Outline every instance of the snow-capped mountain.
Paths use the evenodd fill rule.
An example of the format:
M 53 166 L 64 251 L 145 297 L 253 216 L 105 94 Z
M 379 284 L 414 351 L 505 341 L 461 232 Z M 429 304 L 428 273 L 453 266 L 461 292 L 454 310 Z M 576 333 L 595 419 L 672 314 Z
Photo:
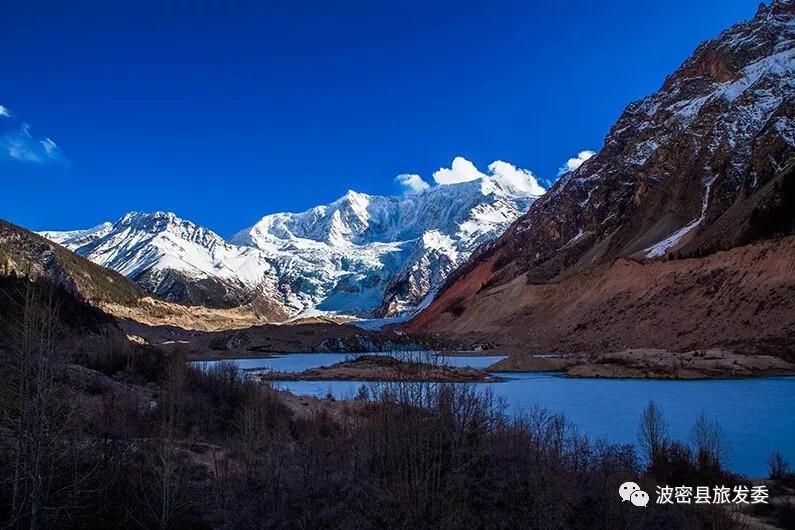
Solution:
M 416 317 L 409 329 L 438 332 L 515 334 L 513 339 L 526 345 L 530 329 L 537 344 L 552 337 L 559 343 L 588 329 L 595 345 L 649 346 L 648 328 L 626 321 L 624 316 L 652 314 L 642 325 L 658 325 L 657 335 L 679 326 L 664 347 L 702 346 L 712 339 L 694 338 L 698 329 L 723 329 L 727 320 L 709 304 L 711 292 L 701 299 L 680 283 L 688 275 L 686 264 L 672 263 L 685 270 L 681 277 L 670 276 L 645 292 L 649 280 L 639 272 L 635 284 L 610 283 L 606 278 L 620 278 L 622 265 L 652 261 L 647 270 L 655 268 L 659 260 L 701 259 L 720 251 L 729 251 L 760 240 L 792 234 L 793 173 L 795 166 L 795 0 L 773 0 L 769 5 L 761 4 L 752 19 L 734 25 L 712 40 L 706 41 L 650 96 L 628 105 L 609 133 L 600 152 L 563 177 L 499 238 L 479 248 L 465 265 L 453 272 L 431 305 Z M 714 306 L 755 296 L 779 298 L 771 293 L 787 284 L 776 278 L 756 285 L 726 279 L 716 270 L 722 295 Z M 551 312 L 542 305 L 554 288 L 561 288 L 580 304 L 556 308 L 554 323 L 543 319 Z M 787 246 L 776 246 L 781 263 L 793 264 Z M 727 338 L 757 317 L 732 322 Z M 631 299 L 626 315 L 615 319 L 616 305 Z M 738 258 L 736 276 L 743 277 L 750 266 Z M 664 315 L 673 311 L 689 317 L 667 322 Z M 764 316 L 767 303 L 760 302 L 757 313 Z M 698 312 L 701 302 L 709 309 Z
M 69 232 L 40 232 L 45 236 L 94 262 L 119 272 L 136 282 L 148 292 L 166 299 L 211 307 L 232 307 L 251 303 L 261 310 L 278 308 L 273 271 L 264 255 L 256 249 L 231 245 L 213 232 L 177 217 L 171 213 L 158 212 L 149 214 L 132 212 L 127 214 L 115 223 L 104 223 L 92 229 Z M 271 317 L 279 318 L 282 312 L 277 310 Z
M 795 0 L 776 0 L 769 6 L 762 4 L 753 19 L 732 26 L 715 39 L 702 43 L 656 93 L 628 105 L 609 133 L 600 152 L 564 177 L 499 239 L 479 253 L 479 261 L 498 253 L 504 266 L 495 272 L 494 282 L 506 281 L 527 272 L 532 282 L 546 282 L 575 265 L 579 268 L 625 256 L 656 258 L 675 252 L 682 254 L 703 253 L 747 242 L 753 209 L 769 200 L 774 182 L 795 156 Z
M 93 227 L 85 230 L 63 231 L 45 231 L 39 232 L 39 234 L 56 243 L 69 248 L 78 248 L 104 236 L 112 229 L 114 223 L 105 222 Z
M 411 312 L 440 286 L 451 270 L 464 261 L 477 246 L 496 237 L 538 197 L 538 185 L 519 187 L 495 174 L 470 181 L 438 186 L 402 196 L 373 196 L 350 191 L 334 202 L 299 213 L 278 213 L 265 216 L 252 226 L 235 234 L 228 242 L 215 233 L 169 213 L 129 213 L 115 223 L 105 223 L 92 229 L 69 232 L 40 232 L 44 236 L 103 266 L 121 272 L 151 293 L 172 300 L 215 307 L 230 307 L 254 302 L 267 305 L 271 318 L 320 312 L 365 316 L 392 316 Z

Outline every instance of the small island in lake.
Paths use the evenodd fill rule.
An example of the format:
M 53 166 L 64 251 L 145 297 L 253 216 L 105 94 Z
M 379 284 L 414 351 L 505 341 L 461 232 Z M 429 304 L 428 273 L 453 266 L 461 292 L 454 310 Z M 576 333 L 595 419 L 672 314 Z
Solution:
M 497 382 L 503 380 L 487 372 L 469 367 L 456 367 L 417 360 L 403 360 L 383 355 L 364 355 L 328 366 L 313 368 L 298 372 L 257 371 L 252 376 L 262 381 L 333 380 L 362 380 L 386 382 L 411 381 L 420 382 Z

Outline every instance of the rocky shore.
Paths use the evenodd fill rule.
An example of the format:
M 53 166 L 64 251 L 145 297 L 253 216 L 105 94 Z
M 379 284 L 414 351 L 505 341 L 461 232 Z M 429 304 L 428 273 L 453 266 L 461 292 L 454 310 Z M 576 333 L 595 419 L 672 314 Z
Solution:
M 527 371 L 561 371 L 570 377 L 677 379 L 687 380 L 755 377 L 781 375 L 795 375 L 795 365 L 780 358 L 766 355 L 744 355 L 719 349 L 696 350 L 684 352 L 674 352 L 658 349 L 630 349 L 617 352 L 590 354 L 583 353 L 546 356 L 523 354 L 512 355 L 490 366 L 488 370 L 494 372 Z

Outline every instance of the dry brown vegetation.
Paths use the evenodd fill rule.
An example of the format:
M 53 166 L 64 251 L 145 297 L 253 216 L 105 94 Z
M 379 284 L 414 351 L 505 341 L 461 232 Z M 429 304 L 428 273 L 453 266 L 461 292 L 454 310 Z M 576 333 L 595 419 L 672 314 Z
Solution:
M 712 424 L 701 426 L 702 443 L 689 447 L 667 439 L 662 418 L 654 419 L 647 452 L 639 456 L 632 447 L 589 441 L 561 416 L 537 409 L 522 417 L 506 416 L 490 397 L 464 385 L 403 382 L 373 386 L 354 403 L 297 399 L 242 377 L 232 366 L 223 363 L 208 373 L 190 367 L 179 355 L 167 356 L 160 350 L 127 342 L 121 334 L 107 331 L 108 320 L 61 289 L 17 279 L 3 284 L 2 362 L 0 368 L 2 415 L 0 419 L 0 522 L 13 528 L 394 528 L 398 527 L 435 528 L 488 527 L 509 528 L 725 528 L 734 525 L 728 510 L 649 505 L 644 511 L 621 503 L 616 488 L 629 479 L 652 491 L 657 480 L 694 484 L 713 479 L 728 483 L 736 479 L 723 471 Z M 63 338 L 88 337 L 78 349 Z

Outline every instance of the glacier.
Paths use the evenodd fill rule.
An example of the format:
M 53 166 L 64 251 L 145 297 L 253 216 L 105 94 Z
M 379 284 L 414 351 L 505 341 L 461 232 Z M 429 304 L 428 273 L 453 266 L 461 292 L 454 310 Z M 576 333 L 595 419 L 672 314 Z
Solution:
M 168 212 L 128 213 L 114 223 L 103 223 L 91 229 L 70 231 L 44 231 L 40 234 L 90 260 L 126 275 L 152 294 L 172 301 L 216 307 L 231 307 L 266 300 L 283 308 L 272 320 L 321 315 L 341 315 L 359 318 L 404 318 L 428 302 L 453 270 L 467 259 L 478 246 L 497 237 L 544 192 L 531 174 L 524 177 L 533 181 L 521 186 L 497 173 L 469 181 L 434 186 L 397 196 L 379 196 L 350 191 L 333 202 L 301 212 L 269 214 L 226 240 L 214 232 Z

